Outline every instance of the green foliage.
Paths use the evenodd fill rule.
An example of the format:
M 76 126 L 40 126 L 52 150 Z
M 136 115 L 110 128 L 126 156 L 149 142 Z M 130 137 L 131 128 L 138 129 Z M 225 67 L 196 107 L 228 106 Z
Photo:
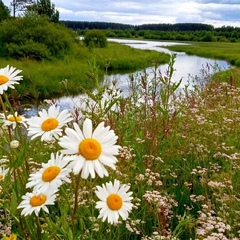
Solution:
M 161 54 L 155 51 L 133 49 L 128 46 L 111 42 L 107 48 L 96 48 L 91 52 L 81 41 L 77 44 L 74 44 L 74 48 L 60 59 L 55 59 L 39 61 L 33 61 L 30 59 L 22 59 L 18 60 L 12 59 L 0 59 L 0 67 L 6 66 L 9 62 L 13 65 L 23 70 L 24 82 L 20 85 L 16 86 L 18 93 L 15 97 L 14 92 L 12 97 L 18 99 L 27 99 L 35 102 L 47 98 L 51 98 L 68 94 L 77 95 L 82 91 L 82 87 L 89 90 L 93 89 L 95 83 L 89 80 L 88 76 L 84 73 L 91 72 L 91 68 L 88 63 L 93 61 L 95 58 L 98 72 L 99 81 L 103 81 L 103 77 L 107 70 L 120 70 L 124 72 L 134 71 L 142 68 L 151 66 L 153 61 L 157 60 L 161 63 L 166 63 L 169 58 L 167 54 Z
M 58 23 L 59 21 L 59 11 L 55 9 L 55 5 L 49 0 L 40 0 L 33 4 L 27 7 L 28 11 L 33 11 L 37 13 L 39 15 L 46 16 L 50 22 L 53 22 Z
M 104 32 L 100 30 L 88 30 L 85 35 L 84 38 L 84 42 L 89 48 L 98 47 L 103 48 L 107 47 L 107 38 Z
M 8 57 L 20 59 L 21 58 L 26 58 L 39 60 L 46 59 L 50 59 L 54 57 L 60 57 L 67 53 L 71 51 L 75 42 L 75 36 L 74 32 L 70 30 L 59 24 L 50 23 L 46 17 L 39 16 L 31 13 L 32 14 L 26 14 L 23 18 L 11 19 L 4 21 L 0 26 L 0 57 Z
M 10 10 L 6 7 L 8 6 L 5 6 L 2 0 L 0 0 L 0 23 L 4 20 L 10 18 Z
M 138 38 L 162 40 L 184 41 L 213 42 L 240 42 L 240 34 L 239 36 L 240 29 L 239 27 L 223 26 L 218 28 L 214 28 L 213 26 L 208 24 L 194 23 L 188 23 L 166 24 L 153 24 L 133 25 L 112 23 L 98 22 L 67 21 L 62 21 L 66 26 L 73 29 L 81 34 L 88 29 L 100 29 L 105 32 L 107 37 L 126 38 Z

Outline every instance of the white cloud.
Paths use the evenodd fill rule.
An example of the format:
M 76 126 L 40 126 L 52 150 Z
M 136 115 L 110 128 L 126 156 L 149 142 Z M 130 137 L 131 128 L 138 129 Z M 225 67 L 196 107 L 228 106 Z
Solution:
M 180 1 L 172 0 L 131 0 L 127 1 L 121 0 L 73 0 L 69 1 L 61 0 L 52 0 L 51 2 L 55 4 L 55 6 L 59 11 L 61 20 L 92 21 L 98 21 L 122 23 L 137 25 L 148 23 L 167 23 L 190 22 L 195 22 L 211 24 L 215 26 L 229 25 L 236 26 L 240 26 L 240 17 L 239 13 L 240 9 L 240 0 L 178 0 Z M 10 6 L 11 0 L 3 0 L 5 5 Z

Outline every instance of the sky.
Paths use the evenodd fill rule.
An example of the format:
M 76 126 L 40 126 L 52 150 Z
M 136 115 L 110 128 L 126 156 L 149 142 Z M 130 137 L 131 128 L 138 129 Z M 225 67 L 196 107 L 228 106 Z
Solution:
M 215 27 L 228 26 L 240 27 L 240 0 L 131 0 L 127 1 L 119 0 L 51 0 L 51 2 L 55 4 L 55 8 L 60 12 L 60 20 L 85 21 L 91 21 L 110 22 L 137 25 L 152 23 L 168 23 L 172 24 L 177 23 L 201 23 L 210 24 Z M 3 0 L 4 4 L 9 7 L 12 0 Z

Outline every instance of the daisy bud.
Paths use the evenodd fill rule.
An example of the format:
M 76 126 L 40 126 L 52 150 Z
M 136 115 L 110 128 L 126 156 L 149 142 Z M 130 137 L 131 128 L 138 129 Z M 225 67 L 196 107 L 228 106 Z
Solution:
M 19 147 L 20 144 L 18 140 L 12 140 L 10 143 L 10 147 L 14 149 Z

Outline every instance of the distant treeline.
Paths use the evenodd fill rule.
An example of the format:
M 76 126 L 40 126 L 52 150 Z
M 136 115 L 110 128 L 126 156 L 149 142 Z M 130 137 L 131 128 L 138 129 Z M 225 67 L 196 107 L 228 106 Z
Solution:
M 96 29 L 104 30 L 107 37 L 128 38 L 134 38 L 153 39 L 160 40 L 195 41 L 199 41 L 212 42 L 216 41 L 225 42 L 240 42 L 240 27 L 225 26 L 214 28 L 214 26 L 208 24 L 198 23 L 184 23 L 168 24 L 162 23 L 156 24 L 152 24 L 134 25 L 117 23 L 105 22 L 98 22 L 76 21 L 61 21 L 61 23 L 65 24 L 68 28 L 72 28 L 73 30 L 78 31 L 79 34 L 84 35 L 87 30 Z

